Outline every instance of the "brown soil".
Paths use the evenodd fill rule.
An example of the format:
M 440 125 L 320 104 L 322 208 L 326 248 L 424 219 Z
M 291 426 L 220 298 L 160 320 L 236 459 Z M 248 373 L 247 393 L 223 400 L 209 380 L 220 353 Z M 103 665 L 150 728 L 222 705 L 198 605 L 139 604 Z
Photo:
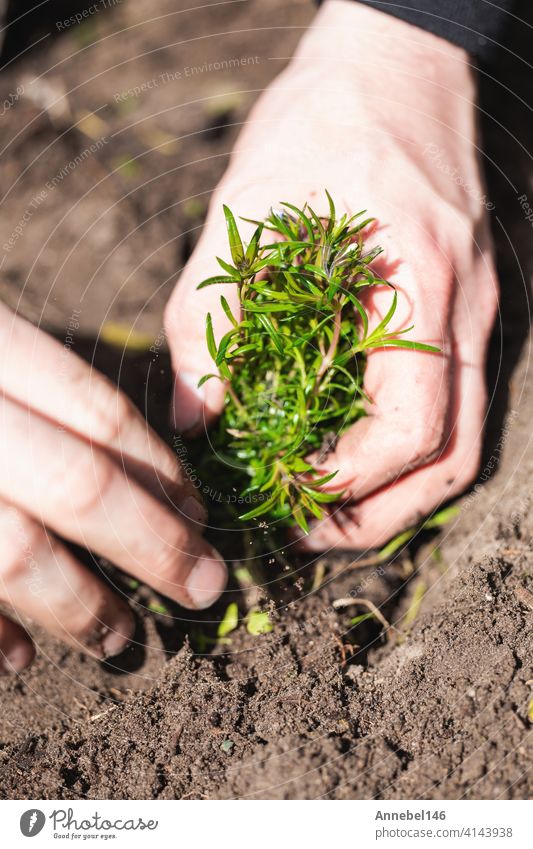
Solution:
M 529 190 L 525 107 L 516 97 L 532 92 L 520 59 L 507 58 L 482 76 L 484 145 L 502 290 L 501 320 L 494 337 L 490 362 L 491 404 L 481 484 L 463 498 L 463 510 L 439 538 L 420 537 L 410 551 L 385 568 L 351 569 L 349 556 L 303 564 L 296 587 L 277 581 L 270 602 L 274 631 L 255 638 L 241 624 L 229 644 L 198 651 L 201 634 L 213 635 L 225 604 L 196 619 L 172 607 L 172 617 L 150 612 L 148 589 L 129 590 L 139 621 L 135 646 L 113 663 L 97 664 L 32 628 L 40 653 L 29 672 L 0 682 L 0 794 L 6 798 L 525 798 L 531 794 L 533 667 L 533 521 L 530 510 L 533 459 L 529 446 L 533 405 L 529 367 L 528 286 L 532 271 L 531 229 L 516 198 Z M 256 94 L 283 65 L 313 11 L 307 2 L 236 3 L 183 12 L 186 3 L 141 1 L 118 4 L 113 11 L 47 40 L 3 71 L 0 84 L 4 99 L 28 74 L 42 74 L 54 91 L 69 90 L 70 113 L 48 114 L 25 97 L 10 109 L 6 141 L 14 140 L 0 159 L 3 188 L 13 186 L 3 204 L 2 245 L 44 185 L 93 141 L 80 129 L 66 129 L 85 112 L 98 110 L 108 142 L 50 190 L 2 265 L 1 297 L 64 339 L 73 310 L 82 310 L 73 347 L 126 388 L 163 435 L 171 379 L 167 356 L 124 355 L 96 338 L 103 322 L 111 320 L 158 335 L 163 307 L 201 226 L 206 201 L 223 170 L 236 132 Z M 330 602 L 350 592 L 378 604 L 393 627 L 387 642 L 378 623 L 350 626 L 350 618 L 365 609 L 334 610 Z M 114 94 L 170 70 L 183 76 L 142 93 L 131 110 L 116 104 Z M 247 55 L 259 60 L 243 67 L 184 75 L 185 68 Z M 33 35 L 54 30 L 54 21 L 36 20 Z M 323 585 L 312 588 L 323 567 Z M 165 141 L 160 154 L 149 149 Z

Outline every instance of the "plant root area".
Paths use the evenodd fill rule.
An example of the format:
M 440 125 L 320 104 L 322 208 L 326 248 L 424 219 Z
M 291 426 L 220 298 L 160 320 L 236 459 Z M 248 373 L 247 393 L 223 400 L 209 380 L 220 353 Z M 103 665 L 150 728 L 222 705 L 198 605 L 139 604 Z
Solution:
M 39 650 L 29 671 L 0 680 L 0 794 L 2 798 L 159 798 L 393 799 L 526 798 L 532 794 L 533 664 L 533 521 L 531 510 L 533 392 L 529 372 L 528 290 L 532 267 L 531 229 L 518 200 L 530 180 L 522 107 L 488 74 L 482 74 L 483 150 L 502 293 L 501 311 L 491 346 L 489 373 L 490 406 L 480 480 L 460 501 L 461 511 L 438 535 L 419 537 L 390 563 L 354 568 L 355 554 L 334 553 L 301 563 L 287 550 L 289 573 L 274 573 L 269 594 L 232 582 L 224 600 L 201 616 L 182 611 L 90 556 L 77 552 L 130 595 L 139 622 L 134 644 L 122 657 L 101 664 L 61 644 L 27 622 Z M 53 19 L 35 19 L 32 40 L 47 32 L 56 32 L 1 71 L 2 100 L 42 73 L 42 85 L 10 106 L 0 167 L 3 187 L 13 187 L 2 204 L 2 245 L 30 207 L 32 211 L 2 268 L 0 297 L 50 331 L 117 381 L 172 445 L 166 418 L 172 378 L 161 330 L 163 308 L 201 230 L 208 199 L 226 165 L 235 135 L 260 90 L 281 70 L 313 13 L 312 4 L 298 0 L 224 4 L 189 10 L 185 1 L 125 2 L 59 33 Z M 252 603 L 270 609 L 271 633 L 251 635 L 244 621 L 221 642 L 215 634 L 230 601 L 237 601 L 242 618 Z M 156 338 L 155 352 L 126 350 L 100 331 L 111 322 Z M 498 64 L 498 79 L 525 98 L 531 95 L 515 55 Z M 7 58 L 24 45 L 28 26 L 4 44 Z M 154 78 L 160 83 L 122 100 L 114 96 Z M 102 136 L 108 139 L 73 167 L 66 165 Z M 351 621 L 370 610 L 377 605 L 388 626 L 373 617 L 355 624 Z M 334 606 L 336 599 L 364 598 L 368 605 Z M 67 91 L 68 106 L 49 106 Z

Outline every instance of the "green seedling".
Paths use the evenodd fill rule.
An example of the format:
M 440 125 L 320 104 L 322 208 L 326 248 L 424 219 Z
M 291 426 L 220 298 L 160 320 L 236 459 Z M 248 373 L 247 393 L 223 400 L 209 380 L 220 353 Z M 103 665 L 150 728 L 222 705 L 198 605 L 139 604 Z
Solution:
M 252 609 L 246 618 L 246 623 L 247 631 L 253 636 L 257 636 L 271 632 L 273 629 L 273 625 L 270 619 L 268 612 L 256 609 Z
M 412 599 L 409 607 L 404 617 L 404 630 L 408 630 L 414 622 L 418 616 L 422 602 L 427 591 L 426 585 L 423 581 L 419 581 L 414 588 Z
M 150 611 L 162 615 L 169 616 L 171 615 L 169 610 L 166 606 L 161 603 L 153 601 L 150 601 L 147 606 Z
M 231 262 L 218 257 L 221 273 L 202 282 L 198 288 L 224 283 L 238 293 L 238 305 L 232 307 L 223 295 L 220 302 L 231 329 L 216 340 L 210 313 L 206 320 L 206 340 L 216 369 L 201 379 L 200 385 L 211 379 L 221 380 L 227 389 L 224 413 L 212 441 L 218 463 L 223 463 L 226 491 L 238 490 L 242 502 L 253 507 L 240 512 L 240 521 L 260 520 L 282 527 L 297 525 L 307 534 L 309 518 L 323 519 L 328 506 L 343 496 L 332 484 L 336 472 L 322 476 L 308 456 L 327 453 L 340 435 L 364 414 L 370 401 L 363 389 L 366 354 L 373 349 L 390 347 L 433 352 L 438 348 L 403 338 L 411 327 L 399 331 L 389 329 L 398 304 L 395 289 L 378 274 L 373 263 L 382 249 L 365 247 L 364 234 L 373 220 L 363 212 L 339 217 L 328 192 L 329 215 L 323 219 L 307 206 L 301 209 L 285 202 L 262 222 L 252 222 L 256 228 L 248 244 L 244 244 L 232 212 L 224 206 Z M 390 290 L 390 306 L 385 316 L 371 330 L 364 294 L 376 287 Z
M 439 511 L 429 518 L 418 525 L 407 530 L 397 535 L 379 551 L 378 556 L 380 561 L 384 561 L 388 560 L 402 548 L 414 537 L 423 530 L 441 529 L 460 513 L 460 508 L 454 504 Z
M 239 616 L 238 607 L 236 603 L 233 602 L 228 605 L 223 618 L 220 623 L 217 630 L 217 636 L 220 638 L 224 638 L 238 627 L 239 621 Z
M 354 627 L 370 619 L 375 619 L 374 613 L 368 612 L 369 613 L 364 613 L 357 616 L 351 619 L 350 620 L 350 626 Z
M 397 554 L 405 549 L 408 543 L 423 531 L 441 529 L 451 522 L 460 512 L 460 507 L 456 505 L 450 505 L 436 512 L 428 519 L 400 533 L 393 538 L 375 554 L 355 560 L 352 565 L 356 568 L 361 568 L 391 561 Z M 442 554 L 439 549 L 437 554 L 437 547 L 433 552 L 434 558 L 442 560 Z

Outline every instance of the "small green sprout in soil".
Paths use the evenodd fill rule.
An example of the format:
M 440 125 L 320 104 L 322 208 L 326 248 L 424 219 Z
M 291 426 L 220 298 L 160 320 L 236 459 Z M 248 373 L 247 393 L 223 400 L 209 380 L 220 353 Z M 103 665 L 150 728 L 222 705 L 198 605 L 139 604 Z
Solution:
M 239 613 L 237 604 L 233 601 L 227 607 L 223 618 L 219 624 L 217 631 L 217 636 L 220 638 L 224 638 L 238 627 L 239 621 Z
M 350 626 L 354 627 L 370 619 L 375 619 L 375 615 L 371 612 L 367 612 L 350 619 Z
M 252 636 L 258 636 L 263 634 L 270 633 L 274 628 L 267 611 L 262 611 L 254 607 L 248 614 L 246 618 L 247 630 Z
M 403 626 L 404 630 L 408 631 L 418 616 L 422 602 L 427 591 L 427 587 L 424 581 L 420 581 L 415 585 L 410 605 L 404 616 Z
M 328 192 L 329 216 L 322 218 L 307 205 L 302 209 L 285 202 L 262 222 L 251 222 L 257 226 L 248 245 L 243 244 L 233 213 L 224 206 L 232 262 L 217 258 L 223 273 L 203 281 L 198 288 L 223 283 L 237 289 L 240 309 L 232 308 L 223 295 L 220 302 L 232 328 L 217 341 L 210 313 L 206 321 L 206 341 L 217 371 L 202 378 L 200 385 L 211 378 L 223 381 L 227 389 L 224 412 L 212 442 L 217 463 L 224 465 L 223 479 L 226 492 L 239 491 L 241 504 L 253 507 L 239 514 L 241 522 L 262 518 L 281 527 L 297 525 L 307 533 L 309 518 L 323 519 L 327 505 L 340 499 L 342 492 L 326 492 L 321 488 L 332 481 L 336 473 L 321 476 L 307 458 L 314 452 L 325 452 L 346 429 L 366 413 L 367 399 L 363 387 L 366 354 L 373 349 L 391 347 L 433 352 L 439 349 L 402 338 L 411 328 L 392 332 L 389 327 L 398 303 L 395 289 L 376 272 L 373 262 L 381 252 L 380 247 L 366 248 L 363 234 L 373 220 L 362 213 L 338 216 Z M 382 320 L 371 330 L 363 295 L 375 287 L 390 287 L 391 306 Z M 265 241 L 265 232 L 273 235 Z
M 159 602 L 155 601 L 150 601 L 147 606 L 150 611 L 162 615 L 169 616 L 171 615 L 170 611 L 166 606 Z
M 400 553 L 406 549 L 407 545 L 423 531 L 438 530 L 443 528 L 459 515 L 460 509 L 458 505 L 452 504 L 436 512 L 427 519 L 416 525 L 400 533 L 393 538 L 375 554 L 368 557 L 358 559 L 354 561 L 353 565 L 358 568 L 365 566 L 374 565 L 390 561 Z M 441 560 L 443 553 L 439 552 Z

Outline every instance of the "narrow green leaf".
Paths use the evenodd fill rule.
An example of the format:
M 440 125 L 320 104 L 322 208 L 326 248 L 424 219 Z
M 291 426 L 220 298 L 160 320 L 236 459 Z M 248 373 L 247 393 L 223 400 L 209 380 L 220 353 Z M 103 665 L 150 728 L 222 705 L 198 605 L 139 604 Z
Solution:
M 226 271 L 229 276 L 233 278 L 239 279 L 240 277 L 238 270 L 234 267 L 225 261 L 221 258 L 217 256 L 216 259 L 219 264 L 224 271 Z
M 450 522 L 460 514 L 460 507 L 457 505 L 451 505 L 440 510 L 423 523 L 423 528 L 428 529 L 441 528 Z
M 313 226 L 311 221 L 304 211 L 289 203 L 283 201 L 282 205 L 294 212 L 297 217 L 302 223 L 307 232 L 308 235 L 311 242 L 314 242 L 314 237 Z
M 309 493 L 316 502 L 321 503 L 333 503 L 339 500 L 342 496 L 343 492 L 326 493 L 311 489 L 311 488 L 306 486 L 302 486 L 303 491 Z
M 399 549 L 404 547 L 415 535 L 417 531 L 417 528 L 411 528 L 397 535 L 379 551 L 379 560 L 387 560 L 393 556 Z
M 219 365 L 219 370 L 222 377 L 230 382 L 232 379 L 232 374 L 227 363 L 223 360 Z
M 256 342 L 251 342 L 238 347 L 232 351 L 227 355 L 233 359 L 246 353 L 253 351 L 257 351 L 257 346 Z
M 259 314 L 263 313 L 267 314 L 271 312 L 295 312 L 297 308 L 286 301 L 282 303 L 276 302 L 271 302 L 255 303 L 246 299 L 243 303 L 243 309 L 246 311 Z
M 264 226 L 262 223 L 256 229 L 249 243 L 245 253 L 245 261 L 247 266 L 250 267 L 254 262 L 257 256 L 259 245 L 259 243 Z
M 238 335 L 238 331 L 234 328 L 223 336 L 220 342 L 215 360 L 215 364 L 219 367 L 225 358 L 227 349 L 232 342 Z
M 275 504 L 282 486 L 277 486 L 274 490 L 271 496 L 255 508 L 238 517 L 242 521 L 246 521 L 253 518 L 256 518 L 266 513 L 270 510 L 271 506 Z
M 327 197 L 328 201 L 329 209 L 329 215 L 331 227 L 333 227 L 335 223 L 336 219 L 336 211 L 334 203 L 331 196 L 325 188 L 325 193 Z
M 217 631 L 217 636 L 224 638 L 238 627 L 239 617 L 238 607 L 236 603 L 232 602 L 227 607 L 223 618 L 219 624 Z
M 232 312 L 230 307 L 225 297 L 221 295 L 220 301 L 225 314 L 228 318 L 235 328 L 238 328 L 238 323 Z
M 205 384 L 209 379 L 217 377 L 218 379 L 219 375 L 213 374 L 206 374 L 199 380 L 197 385 L 198 387 L 199 388 Z
M 208 350 L 213 360 L 216 360 L 217 354 L 217 347 L 214 336 L 212 321 L 212 317 L 210 313 L 208 313 L 206 319 L 206 338 Z
M 257 317 L 259 322 L 266 331 L 271 339 L 277 351 L 282 355 L 284 354 L 284 347 L 283 338 L 276 330 L 271 320 L 267 315 L 259 313 Z
M 238 267 L 242 264 L 245 256 L 242 242 L 234 216 L 230 209 L 225 205 L 223 205 L 223 209 L 225 217 L 231 254 L 234 263 Z
M 309 512 L 316 518 L 319 520 L 323 519 L 324 515 L 324 511 L 319 507 L 316 499 L 314 499 L 314 495 L 304 494 L 304 491 L 300 491 L 300 496 L 302 507 Z
M 307 535 L 309 534 L 309 527 L 302 508 L 299 504 L 292 507 L 292 516 L 295 521 L 302 531 Z
M 301 457 L 296 457 L 291 464 L 292 470 L 296 473 L 303 473 L 311 471 L 313 467 Z
M 236 284 L 240 283 L 240 280 L 236 278 L 224 275 L 216 275 L 202 281 L 197 287 L 197 291 L 198 290 L 205 288 L 209 286 L 221 284 Z
M 440 353 L 440 348 L 431 345 L 400 339 L 387 339 L 381 340 L 377 339 L 369 344 L 365 344 L 365 347 L 375 348 L 382 347 L 396 347 L 405 349 L 435 353 Z
M 314 488 L 325 485 L 325 484 L 330 482 L 338 473 L 338 469 L 337 471 L 333 472 L 314 480 L 306 482 L 306 486 L 310 488 Z
M 359 615 L 349 620 L 352 627 L 354 627 L 370 619 L 375 619 L 373 612 L 368 612 Z
M 386 315 L 368 337 L 368 341 L 373 340 L 380 336 L 387 327 L 395 313 L 397 306 L 397 293 L 398 292 L 394 291 L 393 299 L 390 307 Z

